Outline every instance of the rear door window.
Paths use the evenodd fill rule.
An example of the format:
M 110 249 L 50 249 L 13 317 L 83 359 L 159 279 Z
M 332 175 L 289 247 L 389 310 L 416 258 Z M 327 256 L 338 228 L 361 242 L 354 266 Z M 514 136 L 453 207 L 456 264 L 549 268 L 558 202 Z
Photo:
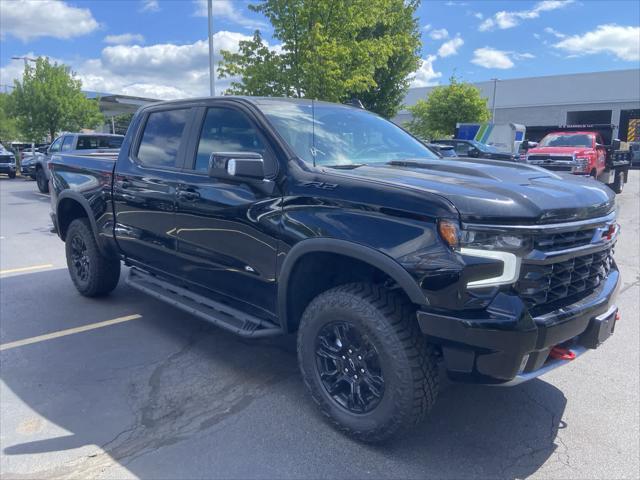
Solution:
M 151 112 L 148 116 L 140 143 L 137 152 L 137 159 L 144 166 L 160 168 L 173 168 L 177 166 L 178 154 L 185 128 L 190 112 L 190 108 Z

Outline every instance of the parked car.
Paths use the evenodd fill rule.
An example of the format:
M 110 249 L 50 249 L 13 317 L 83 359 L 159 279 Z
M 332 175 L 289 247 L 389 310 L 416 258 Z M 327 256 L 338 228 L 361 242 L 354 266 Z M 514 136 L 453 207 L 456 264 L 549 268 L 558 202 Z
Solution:
M 217 97 L 160 103 L 141 108 L 132 121 L 117 160 L 61 153 L 51 157 L 52 219 L 65 248 L 70 276 L 79 293 L 88 297 L 108 294 L 118 284 L 122 262 L 129 267 L 127 281 L 131 287 L 239 335 L 254 338 L 297 332 L 298 360 L 305 385 L 322 412 L 341 430 L 363 441 L 380 441 L 416 423 L 429 412 L 438 394 L 439 366 L 455 381 L 512 385 L 535 378 L 600 345 L 612 334 L 618 314 L 614 296 L 621 279 L 612 253 L 618 236 L 614 192 L 581 177 L 566 177 L 524 164 L 482 159 L 444 160 L 402 129 L 376 115 L 360 109 L 306 99 Z
M 519 155 L 506 152 L 501 152 L 495 147 L 472 140 L 450 139 L 442 139 L 438 140 L 435 140 L 431 143 L 449 145 L 454 147 L 456 155 L 460 157 L 481 158 L 510 161 L 519 161 Z
M 454 147 L 450 145 L 431 143 L 425 145 L 440 156 L 444 158 L 447 157 L 457 157 Z
M 48 167 L 48 163 L 52 156 L 59 153 L 66 153 L 67 155 L 80 154 L 103 155 L 110 156 L 118 151 L 123 142 L 124 136 L 120 135 L 87 133 L 67 133 L 57 138 L 47 149 L 45 154 L 35 159 L 35 177 L 39 191 L 43 193 L 49 193 L 49 185 L 50 175 Z
M 629 151 L 620 151 L 620 141 L 612 139 L 615 125 L 599 125 L 583 126 L 559 126 L 543 137 L 535 148 L 530 148 L 527 153 L 526 158 L 527 163 L 544 167 L 550 170 L 588 176 L 595 178 L 610 186 L 617 193 L 622 193 L 624 185 L 627 181 L 631 155 Z
M 0 174 L 6 174 L 11 179 L 15 178 L 17 169 L 16 165 L 16 161 L 15 154 L 7 149 L 0 143 Z

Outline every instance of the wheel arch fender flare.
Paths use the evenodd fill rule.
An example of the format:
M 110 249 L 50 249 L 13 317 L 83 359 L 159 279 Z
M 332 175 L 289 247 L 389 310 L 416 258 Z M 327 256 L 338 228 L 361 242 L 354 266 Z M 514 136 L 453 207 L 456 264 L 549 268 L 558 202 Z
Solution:
M 56 221 L 57 223 L 56 228 L 61 239 L 64 239 L 64 235 L 60 227 L 61 220 L 60 209 L 63 202 L 68 201 L 72 201 L 78 204 L 85 212 L 90 223 L 92 232 L 99 248 L 101 248 L 101 243 L 98 236 L 98 230 L 96 220 L 87 199 L 78 192 L 71 190 L 65 190 L 58 195 L 56 202 Z
M 364 262 L 381 271 L 394 280 L 405 293 L 413 303 L 420 305 L 428 304 L 426 297 L 415 280 L 396 260 L 375 248 L 345 240 L 326 238 L 314 238 L 301 241 L 293 246 L 286 256 L 278 273 L 278 294 L 277 303 L 279 317 L 285 331 L 290 331 L 291 319 L 289 319 L 288 304 L 288 292 L 290 277 L 298 261 L 305 255 L 311 253 L 334 253 L 355 259 Z

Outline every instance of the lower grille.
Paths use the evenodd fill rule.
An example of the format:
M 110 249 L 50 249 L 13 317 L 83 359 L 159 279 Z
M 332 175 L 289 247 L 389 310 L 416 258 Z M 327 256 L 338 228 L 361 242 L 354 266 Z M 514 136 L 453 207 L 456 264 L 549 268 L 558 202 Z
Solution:
M 561 155 L 555 155 L 533 154 L 526 157 L 531 161 L 572 161 L 574 160 L 573 156 Z
M 578 294 L 586 294 L 597 287 L 607 276 L 612 266 L 612 248 L 591 254 L 575 257 L 569 260 L 547 265 L 522 264 L 520 277 L 515 287 L 521 297 L 530 308 L 550 303 L 554 303 Z

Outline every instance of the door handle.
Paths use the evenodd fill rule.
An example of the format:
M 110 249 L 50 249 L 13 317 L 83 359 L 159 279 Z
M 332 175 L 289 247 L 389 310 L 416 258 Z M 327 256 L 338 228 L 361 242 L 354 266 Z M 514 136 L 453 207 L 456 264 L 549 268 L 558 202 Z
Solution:
M 196 191 L 192 189 L 180 189 L 182 190 L 178 190 L 177 195 L 178 199 L 186 201 L 195 201 L 199 199 L 200 198 L 200 194 Z

